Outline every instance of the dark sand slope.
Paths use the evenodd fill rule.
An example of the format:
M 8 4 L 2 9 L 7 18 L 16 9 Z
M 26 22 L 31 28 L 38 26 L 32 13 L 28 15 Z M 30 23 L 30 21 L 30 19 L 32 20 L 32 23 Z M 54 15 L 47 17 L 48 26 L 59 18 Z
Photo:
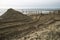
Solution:
M 6 12 L 0 17 L 3 19 L 0 19 L 0 28 L 8 27 L 16 25 L 19 25 L 32 21 L 32 20 L 29 16 L 25 15 L 20 12 L 16 11 L 13 9 L 8 9 L 7 12 Z
M 4 37 L 9 38 L 7 37 L 6 36 L 11 34 L 12 32 L 12 34 L 18 32 L 19 32 L 18 35 L 22 29 L 22 31 L 25 29 L 29 28 L 31 26 L 25 26 L 25 24 L 33 20 L 29 17 L 30 16 L 25 15 L 20 12 L 16 11 L 13 9 L 8 9 L 7 12 L 6 12 L 0 17 L 3 19 L 0 19 L 0 39 L 2 40 L 6 40 L 3 38 L 6 38 Z M 21 35 L 21 34 L 20 33 L 20 35 Z M 9 37 L 10 37 L 10 36 L 9 35 Z M 12 38 L 13 38 L 13 37 L 12 36 Z

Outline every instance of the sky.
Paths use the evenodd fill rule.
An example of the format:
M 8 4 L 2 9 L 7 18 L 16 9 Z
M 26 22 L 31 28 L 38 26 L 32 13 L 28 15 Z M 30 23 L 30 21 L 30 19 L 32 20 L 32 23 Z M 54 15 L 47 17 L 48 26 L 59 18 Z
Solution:
M 41 9 L 48 8 L 52 9 L 59 8 L 60 8 L 60 0 L 0 0 L 0 8 L 16 8 L 20 9 L 31 8 L 43 8 Z

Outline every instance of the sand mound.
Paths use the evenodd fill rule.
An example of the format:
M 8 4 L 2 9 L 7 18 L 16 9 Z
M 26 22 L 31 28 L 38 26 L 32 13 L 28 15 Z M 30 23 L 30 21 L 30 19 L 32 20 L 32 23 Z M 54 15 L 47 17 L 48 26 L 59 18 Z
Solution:
M 19 12 L 13 9 L 12 9 L 11 8 L 7 10 L 7 12 L 6 12 L 0 17 L 3 18 L 1 21 L 3 20 L 3 21 L 13 21 L 16 20 L 16 21 L 19 21 L 19 20 L 27 20 L 27 21 L 31 21 L 31 18 L 26 15 L 22 14 L 21 12 Z M 3 19 L 4 19 L 4 20 Z

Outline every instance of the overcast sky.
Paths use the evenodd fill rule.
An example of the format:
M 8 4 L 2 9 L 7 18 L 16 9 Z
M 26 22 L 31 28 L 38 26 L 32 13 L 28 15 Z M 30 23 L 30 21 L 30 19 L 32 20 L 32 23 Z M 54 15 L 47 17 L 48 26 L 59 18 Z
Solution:
M 0 8 L 60 8 L 60 0 L 0 0 Z

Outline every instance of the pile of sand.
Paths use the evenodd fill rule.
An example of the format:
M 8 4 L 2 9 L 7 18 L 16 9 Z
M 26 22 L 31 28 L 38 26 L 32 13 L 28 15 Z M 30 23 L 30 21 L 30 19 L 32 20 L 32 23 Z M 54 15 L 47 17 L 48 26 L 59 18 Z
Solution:
M 4 13 L 1 17 L 2 18 L 1 22 L 4 21 L 2 22 L 11 21 L 18 21 L 22 20 L 26 21 L 24 20 L 31 21 L 32 20 L 29 16 L 25 15 L 22 13 L 10 8 L 11 9 L 6 10 L 8 11 Z

